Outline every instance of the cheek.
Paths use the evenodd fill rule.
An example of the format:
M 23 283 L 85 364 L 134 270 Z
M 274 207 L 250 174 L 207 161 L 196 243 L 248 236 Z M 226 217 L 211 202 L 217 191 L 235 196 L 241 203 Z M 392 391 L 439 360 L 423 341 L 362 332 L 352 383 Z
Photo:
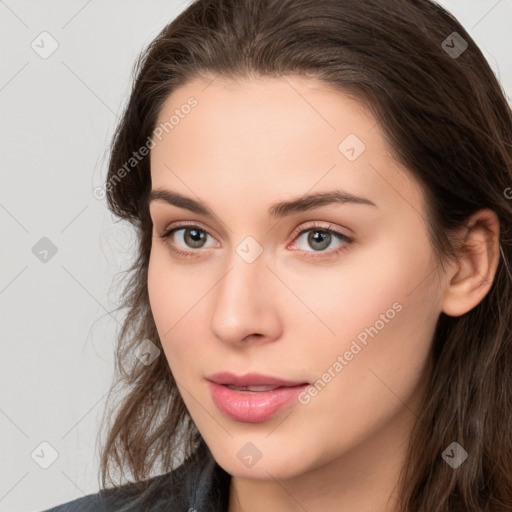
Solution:
M 156 248 L 151 251 L 148 269 L 148 293 L 151 310 L 164 352 L 174 375 L 178 377 L 180 369 L 191 368 L 190 359 L 197 355 L 201 341 L 205 337 L 198 332 L 199 325 L 206 325 L 202 318 L 198 318 L 201 314 L 201 302 L 210 287 L 208 278 L 200 277 L 197 273 L 187 272 L 173 263 L 165 248 Z
M 170 333 L 179 322 L 186 321 L 186 315 L 194 306 L 205 291 L 206 284 L 199 277 L 188 272 L 178 265 L 174 264 L 166 248 L 157 246 L 152 249 L 148 268 L 148 292 L 150 304 L 154 319 L 160 334 Z M 161 341 L 165 344 L 165 336 Z
M 303 264 L 279 268 L 278 272 L 298 297 L 302 299 L 307 308 L 295 302 L 283 305 L 303 327 L 308 332 L 316 331 L 316 337 L 335 343 L 339 340 L 351 339 L 376 323 L 379 330 L 385 325 L 386 330 L 389 323 L 400 324 L 408 315 L 395 311 L 400 307 L 397 302 L 409 311 L 413 309 L 420 313 L 432 305 L 436 298 L 432 296 L 437 293 L 434 287 L 427 289 L 424 285 L 432 281 L 433 262 L 427 240 L 423 237 L 410 238 L 409 232 L 387 229 L 369 241 L 342 256 L 338 265 L 310 268 L 310 278 L 306 277 L 308 272 Z
M 303 296 L 317 318 L 304 315 L 297 328 L 307 348 L 297 355 L 306 365 L 310 374 L 327 382 L 337 381 L 327 386 L 339 392 L 349 389 L 355 390 L 350 397 L 345 396 L 344 400 L 354 400 L 354 406 L 372 402 L 372 396 L 380 397 L 380 393 L 374 393 L 376 387 L 386 389 L 377 375 L 399 393 L 404 390 L 405 396 L 415 386 L 428 358 L 436 323 L 440 312 L 440 290 L 435 280 L 434 262 L 426 240 L 414 240 L 408 244 L 397 235 L 393 239 L 376 241 L 376 246 L 366 251 L 358 251 L 356 259 L 348 260 L 337 272 L 326 268 L 324 274 L 316 273 L 313 287 L 296 277 L 293 289 Z M 329 373 L 344 377 L 330 378 Z M 322 342 L 322 351 L 318 350 L 318 342 Z
M 316 300 L 317 310 L 336 333 L 328 349 L 318 355 L 314 366 L 317 374 L 328 371 L 337 362 L 334 373 L 339 376 L 332 385 L 331 392 L 325 392 L 324 396 L 326 408 L 337 395 L 346 407 L 360 409 L 359 419 L 370 417 L 382 403 L 392 403 L 395 399 L 393 393 L 405 398 L 410 396 L 422 377 L 428 361 L 434 330 L 440 310 L 440 290 L 435 280 L 434 263 L 426 242 L 408 245 L 397 239 L 376 248 L 371 257 L 362 256 L 357 265 L 351 265 L 351 273 L 343 272 L 343 278 L 330 284 L 325 280 L 326 297 Z M 377 264 L 374 259 L 376 254 L 380 256 Z
M 148 294 L 151 310 L 158 330 L 161 338 L 164 327 L 163 322 L 169 309 L 173 309 L 169 303 L 172 298 L 173 294 L 169 293 L 170 289 L 169 276 L 165 270 L 165 266 L 162 258 L 154 248 L 152 248 L 148 267 L 148 279 L 147 283 L 148 289 Z

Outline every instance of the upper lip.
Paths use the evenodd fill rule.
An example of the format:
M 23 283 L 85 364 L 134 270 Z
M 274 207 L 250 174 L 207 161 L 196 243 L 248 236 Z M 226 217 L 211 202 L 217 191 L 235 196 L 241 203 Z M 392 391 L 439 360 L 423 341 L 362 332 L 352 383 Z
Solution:
M 267 385 L 271 386 L 288 387 L 300 385 L 309 383 L 305 381 L 292 381 L 266 375 L 255 373 L 249 373 L 239 376 L 229 372 L 218 372 L 220 373 L 215 373 L 207 377 L 207 380 L 218 384 L 227 385 L 233 385 L 238 387 L 249 386 L 262 386 Z

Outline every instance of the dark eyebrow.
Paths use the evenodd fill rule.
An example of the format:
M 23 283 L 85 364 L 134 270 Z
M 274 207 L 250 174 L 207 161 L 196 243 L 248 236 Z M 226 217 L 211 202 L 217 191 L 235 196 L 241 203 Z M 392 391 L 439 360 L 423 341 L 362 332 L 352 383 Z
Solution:
M 377 205 L 369 199 L 357 196 L 344 191 L 334 190 L 335 191 L 322 192 L 305 195 L 296 199 L 280 202 L 273 205 L 269 208 L 269 215 L 276 218 L 281 218 L 296 213 L 309 210 L 323 206 L 333 204 L 353 204 L 368 205 L 377 207 Z
M 280 202 L 273 205 L 269 208 L 269 216 L 276 218 L 281 218 L 296 213 L 306 211 L 330 204 L 347 204 L 345 203 L 367 205 L 378 207 L 375 203 L 368 199 L 338 190 L 315 193 L 303 196 L 296 199 Z M 214 218 L 215 214 L 202 203 L 191 198 L 182 195 L 178 193 L 163 189 L 155 189 L 150 192 L 148 199 L 148 205 L 153 201 L 163 201 L 171 205 L 186 209 L 194 213 Z
M 214 217 L 213 212 L 202 203 L 191 198 L 186 197 L 178 193 L 163 189 L 156 189 L 150 191 L 147 202 L 148 206 L 152 201 L 161 201 L 177 207 L 183 208 L 195 213 L 209 217 Z

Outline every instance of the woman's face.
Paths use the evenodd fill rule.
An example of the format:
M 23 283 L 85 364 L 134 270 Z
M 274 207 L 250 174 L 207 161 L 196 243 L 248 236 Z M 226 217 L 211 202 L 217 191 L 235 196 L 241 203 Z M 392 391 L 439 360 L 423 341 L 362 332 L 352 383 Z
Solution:
M 341 460 L 391 460 L 403 454 L 431 363 L 430 352 L 435 325 L 442 308 L 443 286 L 427 236 L 425 208 L 421 189 L 404 168 L 391 158 L 379 125 L 362 104 L 309 78 L 288 77 L 235 83 L 218 78 L 209 83 L 198 79 L 175 91 L 162 107 L 151 156 L 152 190 L 162 192 L 149 205 L 154 226 L 148 282 L 151 307 L 164 351 L 189 413 L 219 464 L 234 476 L 259 479 L 290 478 Z M 231 378 L 220 378 L 221 384 L 211 385 L 210 376 L 225 371 L 240 377 L 253 372 L 267 377 L 253 383 L 272 383 L 268 376 L 308 386 L 286 386 L 276 391 L 229 390 L 226 385 Z M 167 239 L 158 237 L 175 228 Z M 343 202 L 343 193 L 353 198 Z

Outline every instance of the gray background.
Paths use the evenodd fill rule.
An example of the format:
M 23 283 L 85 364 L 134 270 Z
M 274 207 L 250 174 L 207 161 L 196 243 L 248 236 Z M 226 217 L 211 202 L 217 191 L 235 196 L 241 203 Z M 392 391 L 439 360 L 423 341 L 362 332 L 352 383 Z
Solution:
M 115 221 L 106 209 L 104 199 L 97 199 L 92 191 L 104 183 L 109 141 L 130 89 L 133 65 L 139 52 L 157 35 L 161 28 L 187 6 L 189 1 L 153 0 L 149 1 L 119 0 L 24 1 L 0 0 L 1 48 L 0 90 L 2 151 L 1 158 L 0 220 L 2 229 L 0 291 L 1 316 L 0 427 L 1 456 L 0 479 L 0 512 L 37 511 L 99 490 L 96 438 L 107 392 L 113 376 L 113 348 L 123 313 L 109 313 L 118 306 L 120 273 L 129 266 L 135 243 L 131 230 Z M 458 17 L 485 54 L 510 98 L 512 94 L 512 30 L 512 0 L 453 0 L 440 2 Z M 53 462 L 52 449 L 42 442 L 49 443 L 58 456 Z M 48 56 L 53 44 L 59 47 Z

